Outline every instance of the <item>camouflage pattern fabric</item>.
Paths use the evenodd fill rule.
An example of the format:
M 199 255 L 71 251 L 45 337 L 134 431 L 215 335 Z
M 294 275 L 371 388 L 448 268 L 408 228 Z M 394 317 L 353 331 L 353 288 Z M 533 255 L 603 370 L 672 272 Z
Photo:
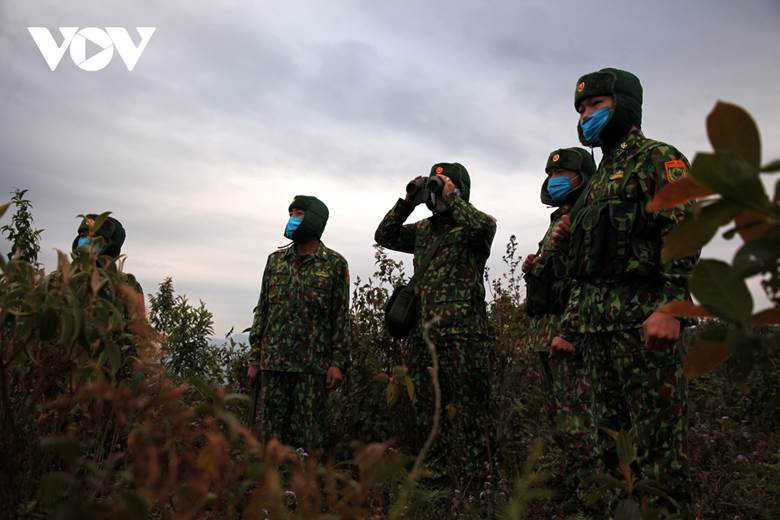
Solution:
M 571 272 L 574 285 L 569 306 L 564 316 L 565 337 L 583 336 L 578 348 L 582 349 L 588 378 L 593 388 L 593 425 L 633 430 L 640 454 L 638 465 L 642 475 L 657 478 L 673 497 L 685 503 L 689 499 L 685 439 L 687 428 L 685 380 L 681 377 L 680 354 L 677 349 L 659 352 L 646 349 L 642 336 L 642 324 L 659 306 L 672 301 L 689 299 L 687 282 L 696 260 L 693 256 L 660 264 L 660 250 L 663 237 L 671 230 L 682 214 L 682 207 L 659 214 L 649 214 L 643 209 L 661 187 L 687 174 L 688 160 L 672 146 L 645 138 L 639 130 L 633 130 L 619 145 L 605 151 L 597 172 L 584 193 L 585 203 L 573 218 L 570 246 Z M 606 454 L 615 452 L 612 443 L 601 438 L 595 445 L 590 464 L 594 472 L 598 471 Z M 607 463 L 610 470 L 617 471 L 617 462 Z
M 488 363 L 488 343 L 482 338 L 448 337 L 439 339 L 435 344 L 439 365 L 439 381 L 442 396 L 440 430 L 427 459 L 427 463 L 435 472 L 448 475 L 455 480 L 454 485 L 475 489 L 481 485 L 485 476 L 492 471 L 490 442 L 491 434 L 490 397 L 491 393 Z M 408 359 L 409 373 L 415 387 L 415 399 L 413 403 L 416 428 L 414 449 L 420 449 L 431 430 L 435 404 L 432 380 L 428 368 L 432 366 L 432 361 L 426 345 L 421 341 L 415 341 L 410 346 Z
M 490 410 L 491 406 L 486 308 L 483 276 L 496 228 L 495 220 L 454 193 L 445 198 L 451 211 L 411 224 L 403 224 L 414 208 L 401 198 L 379 225 L 375 235 L 377 243 L 390 249 L 414 254 L 415 267 L 431 245 L 444 233 L 445 237 L 419 283 L 419 317 L 411 336 L 407 363 L 417 392 L 415 410 L 417 428 L 415 449 L 419 451 L 430 430 L 433 411 L 433 392 L 430 375 L 427 370 L 431 363 L 429 352 L 422 338 L 421 325 L 437 318 L 430 331 L 430 336 L 436 346 L 440 366 L 439 375 L 442 394 L 442 418 L 440 435 L 429 458 L 434 469 L 462 478 L 470 477 L 472 485 L 479 485 L 482 478 L 492 467 L 489 445 Z
M 616 430 L 632 431 L 636 439 L 637 453 L 636 471 L 639 478 L 654 479 L 671 496 L 683 504 L 690 500 L 690 478 L 688 470 L 687 421 L 687 385 L 681 367 L 681 353 L 678 347 L 664 351 L 656 351 L 645 348 L 641 329 L 585 335 L 584 353 L 588 379 L 593 383 L 593 421 L 596 425 Z M 591 467 L 603 468 L 606 460 L 606 470 L 622 480 L 615 453 L 614 441 L 599 430 L 598 439 L 589 439 L 588 444 L 596 447 L 591 456 Z
M 253 355 L 259 363 L 262 370 L 311 373 L 324 375 L 329 367 L 334 366 L 345 372 L 348 364 L 351 338 L 349 318 L 349 275 L 347 261 L 339 254 L 321 243 L 315 254 L 304 257 L 297 255 L 293 246 L 275 252 L 269 255 L 263 276 L 261 291 L 258 303 L 254 310 L 254 319 L 249 339 L 254 351 Z
M 260 436 L 264 443 L 275 437 L 287 445 L 306 450 L 310 455 L 322 451 L 327 445 L 327 432 L 325 410 L 327 399 L 324 375 L 296 372 L 261 371 L 261 396 L 260 401 L 262 405 L 260 410 L 262 431 Z
M 528 351 L 547 352 L 554 337 L 560 333 L 561 327 L 561 315 L 550 314 L 530 315 L 527 337 L 524 347 Z M 539 246 L 536 257 L 525 278 L 528 287 L 529 274 L 532 276 L 543 277 L 547 261 L 554 255 L 559 254 L 555 248 L 552 233 L 562 217 L 568 213 L 569 207 L 565 206 L 558 209 L 551 214 L 551 222 Z M 564 275 L 554 283 L 561 285 L 569 283 Z M 527 294 L 529 290 L 527 286 Z
M 573 219 L 570 249 L 571 272 L 577 295 L 568 308 L 571 314 L 565 314 L 563 319 L 570 331 L 583 333 L 634 329 L 662 304 L 689 298 L 687 282 L 696 260 L 692 257 L 677 259 L 663 265 L 660 261 L 662 239 L 682 216 L 683 208 L 649 215 L 644 208 L 659 188 L 687 174 L 688 160 L 670 145 L 648 139 L 637 130 L 630 133 L 620 145 L 606 152 L 595 175 L 586 187 L 586 202 Z
M 587 479 L 593 475 L 593 460 L 598 447 L 596 438 L 594 434 L 596 430 L 595 417 L 591 408 L 593 400 L 593 389 L 581 349 L 574 354 L 557 353 L 548 359 L 551 379 L 551 401 L 554 407 L 555 441 L 564 452 L 565 459 L 563 479 L 566 498 L 571 499 L 583 505 L 590 491 L 591 485 Z
M 439 320 L 431 329 L 431 338 L 436 339 L 445 336 L 467 336 L 478 337 L 487 335 L 487 320 L 483 276 L 485 266 L 496 230 L 495 220 L 458 196 L 452 194 L 446 199 L 451 210 L 445 214 L 439 214 L 412 224 L 403 224 L 414 208 L 401 198 L 384 218 L 376 230 L 375 239 L 379 245 L 394 250 L 414 254 L 415 268 L 430 246 L 442 233 L 446 235 L 419 283 L 419 318 L 411 337 L 422 338 L 421 324 L 431 321 L 437 315 Z

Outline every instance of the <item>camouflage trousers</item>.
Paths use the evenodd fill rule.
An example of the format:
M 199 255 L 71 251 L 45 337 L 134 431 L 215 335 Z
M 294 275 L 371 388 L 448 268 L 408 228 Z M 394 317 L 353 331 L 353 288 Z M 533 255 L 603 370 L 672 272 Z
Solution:
M 657 480 L 665 491 L 683 505 L 690 501 L 690 482 L 687 453 L 687 385 L 681 368 L 681 354 L 678 347 L 663 351 L 656 351 L 645 348 L 641 328 L 612 332 L 585 334 L 582 346 L 586 366 L 593 389 L 593 421 L 600 427 L 633 432 L 637 449 L 637 460 L 633 471 L 640 478 Z M 621 479 L 614 441 L 600 429 L 593 432 L 597 439 L 591 461 L 592 471 L 606 471 Z
M 596 448 L 593 432 L 596 428 L 592 411 L 592 388 L 581 350 L 573 354 L 557 353 L 550 358 L 548 352 L 538 352 L 546 385 L 548 411 L 554 425 L 554 438 L 564 454 L 563 478 L 565 490 L 562 499 L 567 500 L 572 498 L 581 503 L 585 501 L 590 487 L 586 478 L 592 474 L 591 459 Z
M 427 459 L 428 466 L 436 472 L 447 473 L 456 484 L 468 487 L 480 486 L 483 480 L 493 470 L 491 447 L 491 390 L 488 357 L 488 341 L 478 338 L 449 337 L 438 339 L 435 343 L 439 366 L 439 381 L 441 392 L 441 414 L 439 434 L 432 447 Z M 413 449 L 419 450 L 431 431 L 435 400 L 433 384 L 428 368 L 432 366 L 432 360 L 426 344 L 422 340 L 411 342 L 409 354 L 409 373 L 415 385 L 416 398 L 413 404 L 416 429 Z
M 323 450 L 326 445 L 326 410 L 327 395 L 324 374 L 272 371 L 261 371 L 261 394 L 260 401 L 262 405 L 260 410 L 262 430 L 260 437 L 264 443 L 273 438 L 279 439 L 283 444 L 304 449 L 311 454 Z

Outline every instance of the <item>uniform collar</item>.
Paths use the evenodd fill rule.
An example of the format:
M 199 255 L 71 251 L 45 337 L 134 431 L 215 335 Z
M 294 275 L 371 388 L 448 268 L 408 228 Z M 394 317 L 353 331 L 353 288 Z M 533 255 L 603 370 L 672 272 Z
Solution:
M 604 151 L 604 156 L 613 159 L 617 159 L 626 152 L 637 147 L 642 141 L 646 139 L 644 135 L 642 134 L 641 129 L 633 129 L 624 137 L 625 138 L 612 148 Z
M 287 259 L 298 258 L 302 258 L 305 260 L 311 258 L 315 258 L 319 260 L 324 260 L 327 256 L 325 245 L 321 240 L 319 246 L 316 252 L 312 254 L 305 257 L 301 257 L 297 254 L 296 249 L 294 243 L 287 247 L 285 251 L 285 256 Z

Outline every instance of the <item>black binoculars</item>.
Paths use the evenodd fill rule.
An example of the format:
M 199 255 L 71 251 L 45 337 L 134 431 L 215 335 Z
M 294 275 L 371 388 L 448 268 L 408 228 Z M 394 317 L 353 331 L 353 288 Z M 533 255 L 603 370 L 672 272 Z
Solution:
M 431 177 L 422 177 L 409 182 L 406 187 L 406 193 L 410 196 L 417 195 L 424 201 L 429 193 L 437 194 L 437 195 L 441 194 L 445 183 L 437 176 L 433 176 Z M 417 193 L 422 191 L 425 193 Z

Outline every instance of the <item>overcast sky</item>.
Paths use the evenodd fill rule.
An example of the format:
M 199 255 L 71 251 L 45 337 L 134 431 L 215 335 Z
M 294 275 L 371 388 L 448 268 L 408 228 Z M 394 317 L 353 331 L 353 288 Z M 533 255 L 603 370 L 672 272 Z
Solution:
M 636 72 L 644 84 L 644 132 L 650 137 L 671 143 L 692 159 L 696 151 L 710 151 L 703 120 L 719 98 L 742 105 L 753 114 L 762 132 L 764 161 L 780 158 L 780 30 L 780 0 L 725 1 L 415 1 L 247 2 L 222 1 L 1 1 L 0 8 L 0 200 L 15 187 L 30 188 L 36 226 L 45 229 L 40 260 L 50 269 L 56 265 L 56 249 L 69 250 L 81 213 L 111 210 L 127 229 L 126 270 L 134 272 L 148 294 L 165 276 L 172 276 L 177 292 L 205 301 L 215 316 L 215 334 L 249 327 L 267 255 L 286 242 L 282 234 L 293 194 L 315 194 L 331 208 L 323 241 L 349 259 L 353 280 L 373 273 L 373 233 L 412 176 L 427 173 L 434 162 L 462 162 L 472 174 L 472 203 L 499 220 L 489 266 L 495 275 L 502 271 L 501 256 L 510 234 L 517 235 L 522 255 L 534 251 L 547 226 L 549 211 L 538 199 L 548 153 L 554 148 L 578 145 L 572 93 L 578 76 L 609 65 Z M 93 73 L 79 69 L 67 53 L 52 73 L 27 30 L 29 26 L 48 27 L 60 44 L 59 27 L 126 27 L 137 44 L 136 26 L 157 28 L 134 70 L 129 72 L 116 52 L 108 67 Z M 730 259 L 735 245 L 719 239 L 702 256 Z M 420 207 L 411 219 L 424 218 L 427 211 Z

